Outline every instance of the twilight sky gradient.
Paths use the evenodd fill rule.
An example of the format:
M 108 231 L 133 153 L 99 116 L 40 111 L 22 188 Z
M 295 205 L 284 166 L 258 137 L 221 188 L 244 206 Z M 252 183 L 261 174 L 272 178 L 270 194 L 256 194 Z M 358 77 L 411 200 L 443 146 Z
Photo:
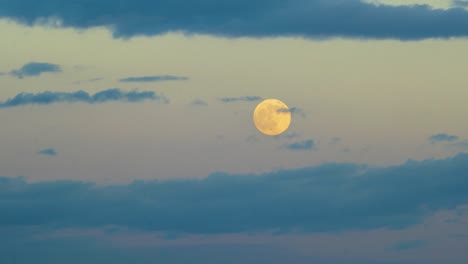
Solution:
M 253 0 L 155 0 L 74 0 L 0 0 L 0 263 L 216 263 L 419 264 L 468 264 L 468 127 L 467 123 L 468 107 L 468 2 L 464 1 Z M 290 106 L 293 119 L 288 132 L 270 138 L 259 133 L 252 123 L 252 113 L 257 103 L 266 98 L 278 98 Z

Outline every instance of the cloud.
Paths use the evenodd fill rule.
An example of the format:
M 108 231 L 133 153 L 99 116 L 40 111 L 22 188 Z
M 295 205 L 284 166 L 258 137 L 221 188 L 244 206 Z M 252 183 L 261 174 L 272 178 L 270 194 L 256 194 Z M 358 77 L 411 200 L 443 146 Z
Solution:
M 395 229 L 405 228 L 419 223 L 437 211 L 453 209 L 468 203 L 468 154 L 460 154 L 454 157 L 440 160 L 410 161 L 398 166 L 371 168 L 356 164 L 332 164 L 266 173 L 259 175 L 231 175 L 217 172 L 204 179 L 153 181 L 138 181 L 128 184 L 99 186 L 92 183 L 65 180 L 61 181 L 27 182 L 22 178 L 0 178 L 0 211 L 5 212 L 0 219 L 0 227 L 13 225 L 20 226 L 45 225 L 67 227 L 83 227 L 122 226 L 135 229 L 181 233 L 201 233 L 205 234 L 265 231 L 296 232 L 331 232 L 348 230 Z
M 167 98 L 161 95 L 157 95 L 155 92 L 149 91 L 138 91 L 136 90 L 128 92 L 121 91 L 120 89 L 115 88 L 113 89 L 103 90 L 92 95 L 82 90 L 74 92 L 54 92 L 48 91 L 37 93 L 21 93 L 12 98 L 0 103 L 0 108 L 6 108 L 13 107 L 36 104 L 41 105 L 45 105 L 64 102 L 69 103 L 81 102 L 85 103 L 94 104 L 114 101 L 137 102 L 148 100 L 153 100 L 165 103 L 169 102 Z
M 278 139 L 285 138 L 289 139 L 296 138 L 300 137 L 300 134 L 295 132 L 287 132 L 274 136 L 274 138 Z
M 290 108 L 281 108 L 276 111 L 278 112 L 295 114 L 299 114 L 302 117 L 306 117 L 305 112 L 301 109 L 296 107 L 292 107 Z
M 290 150 L 312 150 L 315 146 L 315 144 L 313 140 L 309 139 L 310 140 L 306 140 L 289 144 L 286 145 L 286 148 Z
M 453 142 L 458 140 L 459 138 L 459 137 L 455 135 L 451 135 L 444 133 L 440 133 L 438 134 L 437 134 L 430 136 L 428 140 L 432 143 L 443 142 Z
M 226 103 L 242 101 L 250 102 L 254 101 L 258 101 L 262 100 L 262 98 L 258 96 L 243 96 L 241 97 L 227 97 L 219 99 L 221 100 L 221 101 Z
M 73 84 L 77 84 L 88 83 L 99 81 L 105 79 L 101 77 L 97 77 L 99 78 L 94 78 L 90 79 L 77 81 L 73 82 Z
M 207 102 L 203 101 L 205 100 L 198 99 L 196 99 L 192 101 L 191 104 L 191 105 L 196 106 L 206 106 L 208 105 Z
M 393 249 L 397 251 L 411 250 L 412 249 L 420 248 L 426 245 L 426 242 L 422 240 L 402 240 L 404 241 L 399 241 L 394 245 Z
M 54 156 L 56 156 L 58 154 L 56 150 L 52 148 L 47 148 L 49 149 L 43 149 L 38 151 L 37 153 L 41 155 Z
M 10 75 L 14 76 L 20 79 L 24 78 L 25 77 L 38 76 L 44 73 L 57 73 L 62 71 L 60 65 L 42 62 L 31 62 L 24 65 L 19 69 L 13 70 L 10 73 Z
M 162 76 L 151 76 L 133 77 L 129 77 L 118 80 L 121 82 L 155 82 L 166 81 L 183 80 L 187 80 L 190 78 L 186 77 L 180 76 L 160 75 Z
M 464 148 L 468 148 L 468 140 L 462 140 L 464 141 L 457 142 L 452 144 L 452 146 Z
M 105 26 L 110 29 L 115 37 L 131 37 L 139 35 L 153 36 L 171 32 L 182 32 L 186 34 L 207 34 L 228 37 L 266 37 L 289 36 L 311 38 L 345 37 L 359 38 L 415 40 L 431 38 L 468 37 L 468 12 L 461 8 L 434 9 L 427 5 L 415 5 L 393 6 L 381 4 L 377 5 L 358 0 L 293 0 L 289 1 L 271 0 L 205 0 L 194 2 L 189 2 L 178 0 L 142 1 L 120 0 L 117 4 L 112 1 L 92 1 L 84 0 L 68 1 L 58 5 L 55 0 L 38 1 L 34 0 L 0 1 L 0 18 L 12 19 L 26 25 L 41 24 L 82 29 Z
M 460 7 L 468 7 L 468 1 L 464 0 L 466 1 L 459 0 L 455 0 L 453 1 L 452 2 L 453 6 Z

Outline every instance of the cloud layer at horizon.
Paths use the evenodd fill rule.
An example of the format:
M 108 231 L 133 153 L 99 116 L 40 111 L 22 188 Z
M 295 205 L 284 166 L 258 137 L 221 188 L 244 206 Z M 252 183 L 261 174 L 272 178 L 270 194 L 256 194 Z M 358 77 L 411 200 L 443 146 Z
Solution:
M 462 8 L 434 9 L 426 5 L 398 6 L 376 5 L 356 0 L 295 0 L 289 1 L 269 0 L 241 1 L 229 0 L 220 1 L 208 0 L 193 2 L 168 0 L 156 1 L 143 0 L 139 1 L 122 0 L 117 3 L 106 1 L 92 2 L 81 0 L 57 4 L 55 0 L 48 0 L 39 2 L 32 0 L 8 0 L 0 2 L 0 18 L 8 18 L 27 25 L 33 25 L 37 23 L 82 29 L 104 26 L 112 30 L 115 37 L 131 37 L 139 35 L 153 36 L 171 32 L 183 32 L 187 34 L 207 34 L 228 37 L 267 37 L 290 36 L 314 38 L 344 37 L 359 38 L 415 40 L 431 38 L 468 37 L 468 12 Z
M 98 186 L 92 183 L 66 180 L 29 183 L 22 178 L 0 178 L 0 211 L 7 212 L 0 220 L 0 226 L 17 225 L 21 226 L 44 225 L 58 225 L 64 227 L 96 227 L 115 225 L 144 230 L 184 233 L 202 233 L 206 234 L 266 231 L 271 232 L 331 232 L 347 230 L 367 230 L 383 228 L 396 229 L 404 228 L 420 223 L 426 217 L 440 210 L 453 209 L 468 203 L 468 154 L 460 154 L 451 158 L 440 160 L 412 161 L 394 167 L 372 168 L 355 164 L 329 164 L 299 169 L 278 171 L 259 175 L 231 175 L 219 173 L 197 180 L 135 181 L 129 184 Z

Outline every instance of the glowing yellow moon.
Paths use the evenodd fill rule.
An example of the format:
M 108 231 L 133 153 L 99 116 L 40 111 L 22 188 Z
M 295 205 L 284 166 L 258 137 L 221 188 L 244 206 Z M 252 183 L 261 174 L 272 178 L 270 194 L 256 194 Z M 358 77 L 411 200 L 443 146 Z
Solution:
M 290 124 L 291 120 L 291 114 L 287 105 L 281 101 L 276 99 L 266 99 L 257 105 L 254 111 L 253 116 L 253 120 L 256 127 L 261 133 L 272 136 L 280 134 L 287 130 Z

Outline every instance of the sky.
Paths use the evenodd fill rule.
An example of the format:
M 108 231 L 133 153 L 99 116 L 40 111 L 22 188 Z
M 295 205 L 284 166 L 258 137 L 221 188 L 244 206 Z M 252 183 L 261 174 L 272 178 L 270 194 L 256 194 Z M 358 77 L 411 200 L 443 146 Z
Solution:
M 468 2 L 443 0 L 288 0 L 198 0 L 194 1 L 164 0 L 78 0 L 65 2 L 56 0 L 0 0 L 0 263 L 215 263 L 420 264 L 464 264 L 468 262 L 468 127 L 467 122 Z M 255 128 L 252 117 L 256 105 L 267 98 L 276 98 L 288 104 L 293 119 L 287 131 L 279 136 L 265 136 Z

